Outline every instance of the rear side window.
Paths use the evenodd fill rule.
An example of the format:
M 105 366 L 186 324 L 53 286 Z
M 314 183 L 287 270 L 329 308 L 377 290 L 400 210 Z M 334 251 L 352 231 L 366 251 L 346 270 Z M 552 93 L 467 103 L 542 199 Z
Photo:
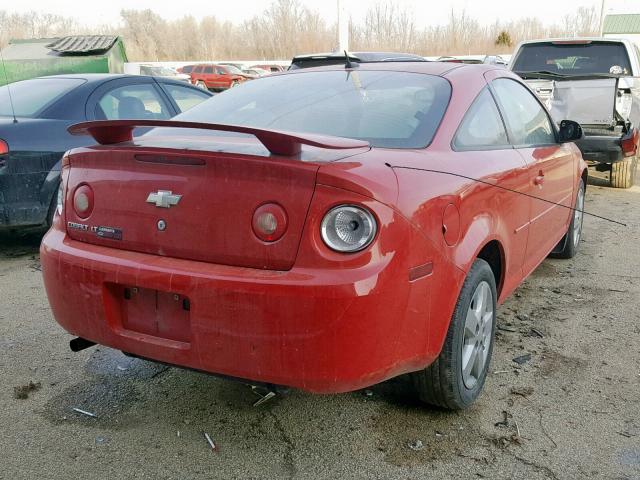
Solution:
M 188 66 L 184 66 L 182 69 L 182 72 L 186 74 L 187 73 L 191 73 L 193 69 L 193 66 L 189 65 Z
M 203 69 L 203 67 L 202 66 L 198 66 L 194 68 L 193 72 L 196 73 L 201 73 Z
M 171 96 L 178 106 L 181 112 L 184 112 L 197 105 L 211 96 L 201 90 L 172 84 L 164 84 L 164 86 L 170 96 Z
M 207 74 L 212 74 L 214 72 L 214 68 L 212 66 L 208 66 L 204 68 L 204 73 Z
M 512 144 L 521 146 L 546 145 L 556 143 L 555 132 L 547 113 L 531 92 L 521 84 L 513 80 L 503 78 L 494 80 L 492 84 L 510 133 Z
M 609 74 L 609 73 L 629 75 L 632 73 L 628 55 L 624 44 L 617 42 L 596 42 L 572 44 L 546 42 L 523 45 L 513 65 L 513 70 L 520 73 L 541 71 L 567 75 Z
M 467 112 L 456 134 L 453 144 L 455 150 L 475 150 L 496 149 L 510 147 L 505 128 L 499 112 L 494 100 L 488 88 L 485 88 L 477 97 Z
M 171 114 L 154 86 L 150 84 L 145 84 L 141 85 L 131 85 L 119 87 L 109 91 L 99 100 L 96 115 L 97 118 L 112 120 L 119 119 L 167 119 L 171 117 Z
M 179 120 L 242 125 L 270 129 L 321 134 L 367 140 L 374 146 L 392 148 L 422 148 L 430 144 L 448 105 L 451 89 L 449 82 L 441 77 L 423 74 L 391 71 L 354 71 L 332 70 L 263 77 L 243 84 L 211 99 L 178 116 Z
M 82 79 L 66 78 L 43 78 L 20 81 L 16 82 L 0 87 L 0 116 L 13 116 L 12 105 L 16 116 L 35 118 L 62 97 L 75 88 L 86 82 Z

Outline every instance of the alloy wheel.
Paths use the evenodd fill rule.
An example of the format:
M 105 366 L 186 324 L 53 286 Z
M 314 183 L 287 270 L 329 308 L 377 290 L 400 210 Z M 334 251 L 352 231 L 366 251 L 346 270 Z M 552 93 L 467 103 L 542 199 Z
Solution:
M 491 344 L 494 318 L 494 302 L 492 290 L 487 281 L 482 281 L 477 285 L 467 312 L 463 336 L 461 365 L 463 382 L 468 389 L 473 389 L 483 374 L 487 362 Z

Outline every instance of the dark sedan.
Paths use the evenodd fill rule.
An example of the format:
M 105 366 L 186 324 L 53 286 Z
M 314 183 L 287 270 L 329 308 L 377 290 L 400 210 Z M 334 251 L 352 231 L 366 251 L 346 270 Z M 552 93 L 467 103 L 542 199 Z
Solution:
M 72 124 L 87 120 L 152 119 L 168 119 L 194 106 L 210 97 L 210 93 L 179 81 L 158 77 L 100 74 L 71 74 L 23 80 L 0 88 L 0 229 L 49 226 L 55 206 L 60 173 L 60 160 L 66 150 L 94 143 L 90 138 L 69 135 L 67 128 Z

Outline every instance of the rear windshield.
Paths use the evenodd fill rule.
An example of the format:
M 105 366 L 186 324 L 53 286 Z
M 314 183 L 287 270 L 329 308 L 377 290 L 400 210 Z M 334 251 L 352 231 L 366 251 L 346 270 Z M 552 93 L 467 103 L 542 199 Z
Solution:
M 12 102 L 16 117 L 36 117 L 57 100 L 73 89 L 86 82 L 85 80 L 68 78 L 43 78 L 41 79 L 33 79 L 16 82 L 0 87 L 0 116 L 12 116 Z
M 517 73 L 542 71 L 567 75 L 614 74 L 631 75 L 631 70 L 629 59 L 624 44 L 617 42 L 597 42 L 578 44 L 562 44 L 546 42 L 523 45 L 512 67 Z
M 178 120 L 239 125 L 286 131 L 320 134 L 366 140 L 376 147 L 403 148 L 423 148 L 430 143 L 447 107 L 451 92 L 450 84 L 441 77 L 422 74 L 387 71 L 334 71 L 308 72 L 303 73 L 260 78 L 219 94 L 174 119 Z

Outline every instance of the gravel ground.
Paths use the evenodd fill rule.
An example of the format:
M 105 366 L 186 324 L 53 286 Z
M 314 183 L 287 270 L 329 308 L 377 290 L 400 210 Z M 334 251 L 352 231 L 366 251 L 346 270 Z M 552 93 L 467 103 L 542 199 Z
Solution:
M 43 289 L 37 251 L 38 237 L 0 236 L 0 439 L 0 479 L 262 478 L 419 478 L 564 479 L 583 478 L 640 479 L 640 301 L 640 186 L 624 191 L 589 185 L 586 210 L 626 222 L 627 228 L 586 216 L 581 251 L 574 260 L 546 260 L 499 310 L 497 343 L 489 377 L 479 401 L 468 412 L 452 413 L 421 407 L 414 399 L 409 381 L 401 377 L 364 391 L 332 396 L 316 396 L 297 391 L 284 392 L 259 407 L 252 406 L 258 397 L 247 386 L 197 373 L 130 358 L 101 346 L 73 354 L 67 347 L 70 337 L 53 321 Z M 206 431 L 219 448 L 213 453 L 203 436 Z M 96 419 L 73 411 L 73 407 L 96 413 Z

